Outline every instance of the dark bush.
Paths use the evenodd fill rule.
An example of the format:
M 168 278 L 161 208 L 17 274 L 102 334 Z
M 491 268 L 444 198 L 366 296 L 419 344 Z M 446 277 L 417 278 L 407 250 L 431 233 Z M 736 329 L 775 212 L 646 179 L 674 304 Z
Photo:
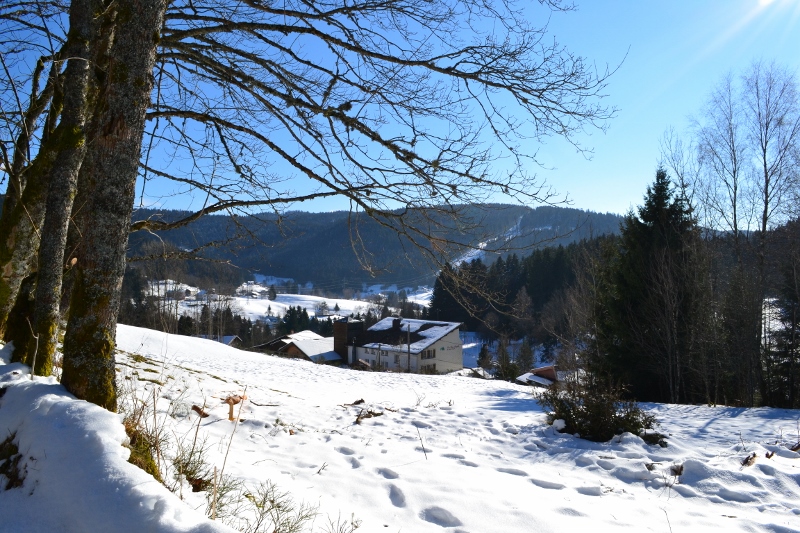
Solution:
M 538 401 L 548 414 L 548 423 L 552 424 L 556 420 L 563 420 L 565 424 L 561 432 L 577 434 L 582 438 L 596 442 L 605 442 L 622 433 L 627 432 L 641 436 L 648 443 L 666 446 L 665 436 L 653 430 L 659 424 L 654 416 L 646 413 L 634 401 L 622 399 L 623 389 L 604 380 L 590 376 L 584 376 L 580 382 L 570 381 L 555 383 L 542 393 Z

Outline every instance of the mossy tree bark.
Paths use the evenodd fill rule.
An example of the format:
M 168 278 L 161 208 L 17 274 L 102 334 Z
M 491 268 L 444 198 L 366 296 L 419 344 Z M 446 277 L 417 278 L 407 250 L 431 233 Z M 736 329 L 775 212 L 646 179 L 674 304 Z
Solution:
M 32 262 L 38 251 L 41 227 L 44 219 L 47 188 L 47 178 L 56 154 L 54 147 L 48 143 L 41 150 L 27 172 L 27 184 L 20 199 L 15 204 L 11 213 L 0 222 L 0 335 L 7 340 L 14 340 L 6 334 L 6 324 L 23 280 L 32 270 Z
M 116 3 L 116 24 L 106 76 L 98 95 L 92 138 L 83 164 L 90 178 L 93 197 L 88 207 L 93 223 L 86 228 L 79 250 L 64 349 L 63 385 L 76 396 L 112 410 L 116 410 L 115 364 L 114 359 L 115 330 L 130 222 L 146 111 L 150 101 L 156 52 L 167 0 L 122 0 Z
M 65 246 L 69 220 L 76 191 L 79 171 L 86 151 L 86 134 L 85 129 L 89 96 L 91 53 L 91 43 L 95 41 L 98 17 L 93 14 L 105 11 L 100 0 L 73 0 L 70 6 L 70 31 L 65 49 L 66 55 L 69 59 L 63 76 L 64 96 L 60 122 L 53 135 L 55 141 L 59 148 L 49 179 L 49 188 L 39 253 L 33 330 L 38 337 L 28 342 L 26 360 L 32 361 L 32 355 L 36 352 L 34 372 L 39 375 L 49 375 L 52 371 L 52 364 L 57 342 Z

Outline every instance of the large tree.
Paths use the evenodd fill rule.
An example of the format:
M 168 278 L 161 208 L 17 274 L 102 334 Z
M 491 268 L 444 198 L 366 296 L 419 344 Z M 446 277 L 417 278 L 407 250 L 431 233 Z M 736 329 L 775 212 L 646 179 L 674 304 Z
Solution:
M 677 402 L 692 398 L 689 386 L 695 317 L 695 300 L 699 295 L 694 271 L 698 266 L 694 244 L 699 238 L 699 233 L 689 205 L 684 198 L 675 192 L 666 171 L 660 168 L 637 213 L 626 215 L 617 246 L 610 250 L 604 275 L 605 281 L 600 298 L 600 324 L 597 341 L 604 356 L 606 370 L 629 386 L 638 399 Z
M 247 212 L 267 206 L 278 212 L 299 201 L 336 196 L 347 198 L 353 211 L 351 238 L 359 249 L 358 219 L 367 216 L 390 228 L 438 262 L 464 226 L 479 221 L 460 216 L 461 206 L 502 194 L 525 203 L 549 199 L 549 193 L 532 175 L 537 141 L 553 134 L 574 142 L 573 134 L 590 125 L 601 126 L 611 113 L 599 104 L 606 78 L 548 36 L 534 21 L 548 10 L 569 9 L 557 0 L 540 0 L 539 10 L 513 1 L 458 0 L 362 2 L 288 0 L 280 5 L 258 0 L 120 1 L 38 2 L 31 0 L 0 7 L 2 29 L 15 38 L 4 41 L 4 58 L 14 54 L 15 65 L 4 68 L 2 102 L 14 104 L 3 114 L 2 161 L 9 185 L 3 221 L 6 238 L 0 250 L 3 272 L 0 288 L 0 329 L 25 276 L 38 270 L 36 329 L 50 339 L 59 313 L 52 312 L 62 267 L 72 266 L 74 284 L 64 349 L 64 384 L 78 396 L 114 409 L 114 335 L 128 231 L 157 231 L 184 225 L 211 211 Z M 138 175 L 144 197 L 157 179 L 172 182 L 180 192 L 203 196 L 200 208 L 178 221 L 150 219 L 130 223 Z M 38 231 L 45 217 L 56 230 L 55 251 L 37 246 Z M 56 182 L 52 161 L 62 161 L 59 193 L 47 198 L 47 184 Z M 72 240 L 64 244 L 64 220 L 75 222 Z M 58 127 L 68 132 L 67 143 L 51 141 Z M 36 267 L 36 255 L 53 262 L 48 270 Z M 36 206 L 40 215 L 10 217 Z M 26 45 L 28 54 L 16 54 L 12 41 Z

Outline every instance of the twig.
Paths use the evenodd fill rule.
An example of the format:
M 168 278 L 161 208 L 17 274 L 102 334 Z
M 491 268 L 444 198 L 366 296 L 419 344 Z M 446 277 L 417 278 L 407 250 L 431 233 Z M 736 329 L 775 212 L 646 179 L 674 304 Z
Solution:
M 316 473 L 317 474 L 319 475 L 328 465 L 327 462 L 324 462 L 322 466 L 320 467 Z
M 427 461 L 427 454 L 421 436 L 419 429 L 420 428 L 415 426 L 417 430 L 421 445 L 423 453 L 425 454 L 425 458 Z
M 662 508 L 662 510 L 665 514 L 668 524 L 670 532 L 671 533 L 672 533 L 671 523 L 670 523 L 668 515 L 665 509 Z
M 28 317 L 25 318 L 28 324 L 33 338 L 36 340 L 35 349 L 32 362 L 31 367 L 30 379 L 33 380 L 35 369 L 36 357 L 38 352 L 39 338 L 39 334 L 34 333 L 32 326 Z

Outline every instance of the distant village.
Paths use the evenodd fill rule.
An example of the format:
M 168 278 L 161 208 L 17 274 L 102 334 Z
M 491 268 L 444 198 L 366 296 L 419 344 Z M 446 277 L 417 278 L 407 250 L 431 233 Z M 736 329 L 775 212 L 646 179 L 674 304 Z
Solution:
M 121 322 L 128 323 L 154 315 L 147 326 L 173 333 L 207 339 L 241 349 L 321 364 L 340 366 L 366 371 L 406 372 L 428 374 L 458 374 L 482 379 L 515 378 L 497 371 L 503 356 L 490 353 L 490 342 L 482 343 L 472 333 L 463 331 L 464 323 L 425 317 L 426 288 L 418 298 L 411 290 L 393 291 L 365 291 L 364 300 L 337 300 L 331 303 L 325 298 L 311 294 L 312 288 L 289 283 L 264 285 L 250 281 L 238 287 L 232 295 L 219 294 L 213 289 L 204 290 L 169 280 L 145 283 L 145 292 L 132 299 L 127 313 L 121 313 Z M 517 367 L 516 383 L 545 388 L 560 378 L 554 365 L 535 366 Z M 465 338 L 468 352 L 473 352 L 480 343 L 481 357 L 468 356 L 466 360 L 476 363 L 465 367 Z

